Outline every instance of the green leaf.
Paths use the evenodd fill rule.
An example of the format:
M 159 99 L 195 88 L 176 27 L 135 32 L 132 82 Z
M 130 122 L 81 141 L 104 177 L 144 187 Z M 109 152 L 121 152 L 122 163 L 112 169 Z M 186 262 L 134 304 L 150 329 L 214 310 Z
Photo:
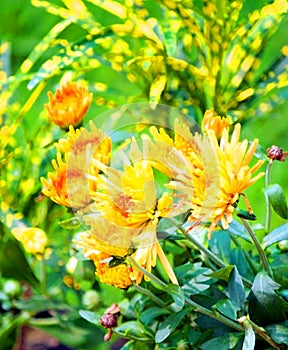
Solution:
M 95 325 L 101 326 L 99 322 L 102 316 L 101 315 L 94 312 L 83 310 L 79 310 L 79 315 L 87 321 Z
M 166 289 L 164 290 L 169 294 L 170 294 L 177 306 L 181 309 L 184 307 L 185 301 L 185 297 L 183 289 L 181 287 L 171 283 L 169 284 L 168 284 Z
M 229 350 L 234 348 L 242 337 L 242 335 L 238 333 L 229 333 L 212 339 L 202 344 L 200 347 L 201 350 L 214 350 L 218 348 L 218 349 L 225 350 Z
M 212 237 L 213 238 L 209 241 L 209 245 L 212 251 L 218 256 L 225 261 L 229 257 L 230 253 L 230 247 L 231 239 L 229 233 L 225 230 L 220 230 L 218 231 L 214 231 Z
M 152 322 L 153 320 L 159 316 L 161 316 L 169 313 L 170 312 L 166 309 L 157 307 L 152 307 L 140 313 L 140 319 L 143 324 L 148 324 Z
M 33 287 L 38 288 L 39 286 L 39 281 L 35 276 L 27 261 L 23 252 L 19 244 L 16 240 L 11 237 L 11 238 L 6 241 L 1 241 L 0 252 L 0 271 L 4 277 L 12 278 L 21 281 L 29 282 Z
M 288 303 L 281 297 L 275 292 L 281 286 L 274 281 L 268 276 L 266 272 L 259 272 L 256 276 L 254 281 L 250 292 L 248 298 L 249 303 L 248 307 L 250 318 L 255 323 L 260 326 L 264 326 L 269 324 L 276 323 L 286 320 L 285 312 L 288 312 Z
M 111 268 L 121 265 L 119 264 L 123 264 L 126 259 L 126 255 L 125 257 L 119 257 L 113 256 L 113 258 L 109 261 L 108 265 L 110 269 Z
M 282 324 L 275 324 L 267 326 L 266 329 L 269 333 L 271 337 L 276 343 L 280 344 L 284 344 L 288 345 L 288 321 L 287 321 Z
M 249 350 L 254 349 L 255 345 L 255 334 L 251 324 L 250 323 L 248 319 L 247 319 L 243 322 L 245 333 L 245 335 L 242 350 Z
M 122 337 L 142 341 L 151 341 L 154 336 L 154 335 L 151 330 L 147 328 L 140 323 L 136 321 L 128 321 L 113 329 L 115 333 Z
M 232 269 L 233 271 L 234 266 L 232 265 L 227 265 L 227 266 L 221 269 L 211 273 L 206 276 L 208 276 L 214 278 L 222 279 L 223 280 L 227 282 L 228 282 Z
M 266 248 L 272 245 L 273 244 L 283 240 L 288 240 L 288 223 L 285 224 L 280 226 L 273 230 L 271 233 L 264 237 L 263 242 L 264 248 Z
M 240 309 L 240 307 L 232 301 L 228 299 L 221 299 L 212 307 L 215 308 L 220 312 L 229 318 L 235 320 L 237 319 L 237 313 Z
M 235 220 L 234 220 L 229 224 L 229 228 L 228 231 L 234 235 L 242 238 L 248 242 L 252 243 L 251 242 L 251 240 L 247 232 L 246 228 Z
M 265 194 L 268 196 L 270 204 L 271 204 L 276 214 L 277 214 L 284 219 L 288 219 L 288 211 L 286 199 L 283 190 L 281 186 L 277 184 L 273 184 L 264 189 Z
M 9 322 L 5 326 L 0 329 L 0 338 L 1 350 L 9 350 L 14 347 L 13 346 L 17 335 L 15 331 L 28 321 L 30 317 L 30 313 L 24 312 L 16 316 Z
M 236 266 L 234 266 L 234 267 L 228 281 L 228 291 L 230 299 L 233 301 L 244 311 L 245 297 L 245 292 L 243 283 L 240 274 L 239 274 Z
M 186 309 L 182 310 L 171 315 L 167 318 L 165 319 L 163 323 L 160 324 L 157 331 L 155 335 L 155 341 L 156 343 L 160 343 L 163 341 L 175 330 L 187 313 L 191 311 L 191 307 Z
M 66 220 L 60 221 L 59 220 L 58 224 L 65 229 L 69 230 L 73 230 L 79 228 L 81 225 L 80 221 L 75 217 L 73 217 L 71 218 Z

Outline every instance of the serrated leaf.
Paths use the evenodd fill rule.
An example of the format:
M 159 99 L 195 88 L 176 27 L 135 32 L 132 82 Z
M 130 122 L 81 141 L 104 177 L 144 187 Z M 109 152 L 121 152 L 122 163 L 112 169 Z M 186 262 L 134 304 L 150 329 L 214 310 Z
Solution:
M 183 289 L 179 286 L 171 283 L 170 284 L 169 283 L 165 289 L 165 291 L 169 294 L 170 294 L 173 299 L 175 303 L 179 308 L 180 309 L 182 309 L 185 303 L 185 297 Z
M 189 308 L 182 310 L 171 315 L 167 318 L 165 319 L 163 323 L 160 324 L 157 331 L 155 335 L 155 341 L 156 343 L 160 343 L 163 341 L 175 330 L 187 313 L 191 311 L 191 310 L 192 309 Z
M 288 321 L 287 321 L 282 324 L 276 324 L 267 326 L 266 329 L 274 341 L 279 344 L 284 344 L 288 345 Z
M 248 298 L 249 304 L 248 306 L 250 319 L 258 325 L 263 326 L 274 323 L 277 323 L 285 320 L 286 318 L 285 314 L 288 310 L 288 303 L 281 297 L 275 292 L 281 286 L 274 281 L 268 276 L 266 272 L 259 272 L 256 276 L 254 281 L 250 292 Z
M 57 223 L 63 228 L 69 230 L 73 230 L 79 228 L 81 225 L 80 221 L 75 217 L 73 217 L 71 218 L 66 220 L 60 221 Z
M 288 240 L 288 223 L 285 224 L 280 226 L 273 230 L 271 233 L 264 237 L 263 242 L 264 247 L 266 248 L 272 245 L 273 244 L 283 240 Z
M 265 194 L 268 196 L 270 204 L 272 205 L 272 207 L 276 214 L 277 214 L 284 219 L 288 219 L 288 211 L 286 199 L 283 190 L 281 186 L 277 184 L 274 184 L 269 186 L 264 189 Z
M 240 274 L 239 274 L 236 266 L 234 266 L 228 281 L 228 291 L 230 299 L 233 301 L 244 311 L 245 297 L 245 292 L 243 283 Z

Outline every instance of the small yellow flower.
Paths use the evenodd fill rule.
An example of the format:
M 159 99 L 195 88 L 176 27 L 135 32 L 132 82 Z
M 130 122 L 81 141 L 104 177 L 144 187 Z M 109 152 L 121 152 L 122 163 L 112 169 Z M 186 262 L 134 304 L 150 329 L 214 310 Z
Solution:
M 229 131 L 229 130 L 231 123 L 231 119 L 228 117 L 221 117 L 216 114 L 213 108 L 208 110 L 207 110 L 204 115 L 202 122 L 202 130 L 206 132 L 209 130 L 213 130 L 217 138 L 221 137 L 224 130 L 225 129 Z
M 52 164 L 55 172 L 48 172 L 48 181 L 43 177 L 40 179 L 42 183 L 43 187 L 42 192 L 48 197 L 56 203 L 65 206 L 70 207 L 70 202 L 68 196 L 66 181 L 67 169 L 67 164 L 62 158 L 60 153 L 57 154 L 57 160 L 53 159 Z
M 49 102 L 45 106 L 46 110 L 48 111 L 49 119 L 58 126 L 63 129 L 67 129 L 69 125 L 78 126 L 82 121 L 91 103 L 92 99 L 92 93 L 89 93 L 87 88 L 83 87 L 80 83 L 68 82 L 57 89 L 55 95 L 50 91 L 48 92 Z
M 132 285 L 133 282 L 130 276 L 133 271 L 133 268 L 124 264 L 119 265 L 114 267 L 109 267 L 108 265 L 111 258 L 108 254 L 99 252 L 99 254 L 95 255 L 98 258 L 94 262 L 96 269 L 96 275 L 102 283 L 112 285 L 118 288 L 125 289 Z
M 44 251 L 46 247 L 48 239 L 47 238 L 46 234 L 42 229 L 35 227 L 22 227 L 20 228 L 15 228 L 12 232 L 15 237 L 16 238 L 22 243 L 24 248 L 28 253 L 37 254 L 42 254 Z

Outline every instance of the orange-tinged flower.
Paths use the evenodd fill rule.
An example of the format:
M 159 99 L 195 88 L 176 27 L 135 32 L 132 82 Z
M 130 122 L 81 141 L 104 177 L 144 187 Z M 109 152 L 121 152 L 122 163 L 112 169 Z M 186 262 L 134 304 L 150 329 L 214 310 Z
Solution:
M 202 129 L 203 131 L 208 132 L 208 130 L 213 130 L 217 138 L 221 138 L 224 129 L 229 130 L 231 123 L 231 119 L 228 117 L 224 117 L 218 116 L 215 112 L 213 108 L 208 110 L 207 110 L 204 115 L 202 122 Z
M 49 119 L 58 126 L 63 129 L 67 129 L 69 125 L 78 126 L 82 121 L 91 103 L 92 99 L 92 93 L 89 93 L 87 88 L 83 86 L 79 83 L 71 82 L 67 82 L 57 89 L 55 95 L 50 91 L 48 92 L 49 102 L 45 106 L 46 110 L 48 111 Z
M 125 289 L 132 285 L 133 281 L 130 277 L 132 271 L 133 273 L 133 268 L 124 264 L 121 264 L 114 267 L 109 267 L 109 260 L 112 258 L 108 254 L 99 252 L 99 254 L 95 255 L 96 258 L 94 262 L 96 268 L 96 272 L 95 272 L 99 279 L 102 283 L 112 285 L 118 288 Z
M 90 161 L 92 156 L 100 160 L 105 164 L 110 161 L 110 155 L 112 146 L 111 139 L 99 130 L 90 122 L 91 132 L 83 128 L 74 130 L 73 126 L 69 126 L 69 131 L 66 138 L 60 139 L 55 145 L 59 152 L 57 154 L 57 160 L 52 160 L 52 164 L 55 172 L 48 172 L 48 180 L 42 177 L 41 181 L 43 185 L 43 193 L 56 203 L 61 205 L 78 209 L 87 206 L 91 201 L 91 197 L 90 192 L 96 190 L 97 186 L 97 182 L 87 180 L 86 175 L 89 168 L 93 169 L 95 178 L 99 171 Z
M 97 250 L 106 253 L 110 256 L 120 256 L 125 257 L 132 250 L 132 255 L 139 264 L 148 271 L 156 264 L 156 260 L 160 247 L 156 234 L 156 228 L 160 217 L 169 216 L 174 209 L 174 202 L 168 192 L 158 195 L 156 192 L 154 174 L 151 165 L 144 157 L 138 157 L 140 151 L 134 141 L 133 151 L 130 155 L 130 160 L 123 155 L 123 171 L 107 166 L 94 158 L 93 163 L 103 174 L 94 177 L 93 173 L 89 173 L 89 179 L 97 182 L 97 191 L 91 193 L 94 202 L 90 207 L 94 212 L 84 217 L 85 222 L 90 226 L 89 232 L 81 236 L 79 244 L 83 249 L 84 254 L 91 259 Z M 178 283 L 165 255 L 160 253 L 160 259 L 170 278 L 173 283 Z M 143 273 L 134 268 L 129 277 L 138 284 L 142 281 Z

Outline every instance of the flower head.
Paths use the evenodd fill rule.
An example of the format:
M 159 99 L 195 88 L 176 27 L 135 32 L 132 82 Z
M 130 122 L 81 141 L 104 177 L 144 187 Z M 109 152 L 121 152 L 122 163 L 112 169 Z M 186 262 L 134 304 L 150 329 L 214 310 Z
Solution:
M 69 125 L 78 126 L 82 121 L 91 103 L 92 98 L 92 94 L 87 91 L 89 90 L 78 83 L 72 82 L 68 82 L 57 89 L 55 95 L 50 91 L 48 92 L 49 102 L 45 106 L 46 110 L 48 111 L 49 119 L 58 126 L 63 129 L 67 129 Z
M 24 248 L 28 253 L 37 254 L 42 254 L 44 251 L 46 247 L 48 239 L 47 238 L 46 234 L 42 229 L 35 227 L 23 227 L 19 228 L 15 228 L 12 232 L 17 239 L 22 243 Z
M 215 112 L 213 108 L 208 110 L 207 110 L 204 115 L 202 122 L 202 130 L 206 132 L 208 132 L 208 130 L 213 130 L 217 138 L 221 138 L 222 134 L 225 128 L 228 132 L 231 124 L 231 121 L 229 117 L 224 117 L 218 116 Z
M 91 130 L 89 131 L 83 128 L 74 130 L 73 126 L 69 126 L 69 131 L 66 138 L 60 139 L 55 145 L 58 150 L 57 159 L 52 160 L 52 164 L 55 172 L 48 172 L 48 180 L 42 177 L 41 181 L 43 185 L 43 193 L 57 204 L 78 209 L 84 207 L 91 202 L 90 191 L 95 191 L 97 186 L 97 182 L 87 180 L 86 175 L 89 168 L 93 169 L 94 176 L 96 177 L 99 171 L 90 161 L 93 156 L 100 160 L 105 164 L 109 162 L 112 144 L 111 139 L 95 127 L 93 123 L 90 123 Z

